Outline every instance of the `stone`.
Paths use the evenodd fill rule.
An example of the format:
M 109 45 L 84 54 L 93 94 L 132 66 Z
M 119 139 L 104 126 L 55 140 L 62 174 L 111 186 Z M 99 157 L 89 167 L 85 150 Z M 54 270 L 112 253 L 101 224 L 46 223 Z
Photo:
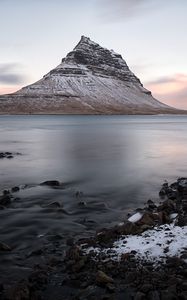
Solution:
M 4 196 L 0 196 L 0 205 L 5 206 L 9 205 L 10 203 L 11 205 L 11 196 L 9 195 L 2 195 Z
M 60 182 L 56 180 L 47 180 L 49 181 L 45 181 L 40 184 L 41 185 L 45 186 L 56 187 L 60 186 Z
M 114 280 L 105 273 L 104 272 L 99 270 L 96 275 L 96 282 L 99 284 L 103 285 L 110 284 L 114 283 Z
M 141 219 L 139 219 L 141 220 L 137 222 L 137 224 L 142 225 L 146 225 L 153 226 L 155 224 L 154 217 L 151 213 L 144 213 Z
M 11 191 L 14 193 L 15 192 L 17 192 L 21 189 L 17 186 L 13 187 L 12 187 Z

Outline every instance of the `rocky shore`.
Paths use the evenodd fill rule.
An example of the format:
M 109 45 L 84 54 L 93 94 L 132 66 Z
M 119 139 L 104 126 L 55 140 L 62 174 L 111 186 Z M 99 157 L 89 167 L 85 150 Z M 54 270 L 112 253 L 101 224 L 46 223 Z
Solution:
M 62 250 L 60 239 L 55 239 L 47 249 L 38 249 L 29 254 L 34 263 L 29 276 L 12 284 L 0 283 L 0 300 L 36 300 L 43 299 L 48 300 L 57 299 L 90 299 L 121 299 L 150 300 L 179 299 L 183 300 L 187 299 L 187 178 L 179 178 L 176 182 L 170 185 L 166 181 L 162 186 L 158 203 L 148 200 L 144 208 L 138 209 L 123 222 L 112 228 L 99 230 L 93 237 L 67 240 L 66 252 Z M 10 205 L 18 187 L 14 187 L 11 191 L 6 190 L 0 198 L 0 203 L 2 210 Z M 0 248 L 1 255 L 7 251 L 11 252 L 12 248 L 1 241 Z M 57 181 L 48 181 L 41 184 L 50 186 L 54 188 L 60 188 L 61 184 Z

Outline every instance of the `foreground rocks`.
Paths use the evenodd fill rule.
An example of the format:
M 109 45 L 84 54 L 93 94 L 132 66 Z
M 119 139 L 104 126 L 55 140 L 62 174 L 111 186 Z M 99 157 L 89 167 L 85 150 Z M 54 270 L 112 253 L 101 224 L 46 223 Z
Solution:
M 36 264 L 28 277 L 23 280 L 16 283 L 12 286 L 0 284 L 0 299 L 5 300 L 50 300 L 54 299 L 59 300 L 65 299 L 80 300 L 87 299 L 91 300 L 98 299 L 124 300 L 141 299 L 153 300 L 178 299 L 183 300 L 187 299 L 187 246 L 182 255 L 174 257 L 167 256 L 165 263 L 161 262 L 155 266 L 152 262 L 146 261 L 138 261 L 135 250 L 122 254 L 119 260 L 114 260 L 112 247 L 115 241 L 122 236 L 131 236 L 144 234 L 151 230 L 157 226 L 164 226 L 173 222 L 178 226 L 186 226 L 187 207 L 186 203 L 187 199 L 187 179 L 181 178 L 171 185 L 164 183 L 160 195 L 163 200 L 159 203 L 155 203 L 151 200 L 148 200 L 144 208 L 138 210 L 131 216 L 121 224 L 109 229 L 103 229 L 98 232 L 92 238 L 82 238 L 77 241 L 71 240 L 67 240 L 67 250 L 64 257 L 60 247 L 60 243 L 54 243 L 50 251 L 47 248 L 34 250 L 28 257 L 35 257 L 42 256 L 43 264 Z M 90 247 L 102 249 L 108 249 L 107 253 L 102 252 L 98 253 L 94 251 L 86 251 Z M 11 249 L 7 244 L 0 243 L 2 250 L 11 252 Z M 57 202 L 50 202 L 49 206 L 58 208 L 61 205 Z M 51 187 L 58 187 L 57 183 L 52 184 L 49 180 Z M 5 192 L 2 197 L 11 195 L 7 192 Z

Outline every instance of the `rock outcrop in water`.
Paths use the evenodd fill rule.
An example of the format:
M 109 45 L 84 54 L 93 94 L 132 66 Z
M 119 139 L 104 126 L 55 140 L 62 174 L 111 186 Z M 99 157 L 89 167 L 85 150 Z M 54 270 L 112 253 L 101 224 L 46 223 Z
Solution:
M 139 79 L 132 73 L 121 55 L 116 53 L 112 50 L 106 49 L 86 37 L 82 36 L 81 40 L 75 48 L 63 58 L 61 64 L 45 75 L 42 79 L 35 83 L 25 87 L 15 93 L 1 96 L 0 99 L 0 113 L 4 113 L 63 114 L 146 114 L 169 113 L 178 113 L 181 112 L 158 101 L 152 97 L 151 92 L 144 88 Z

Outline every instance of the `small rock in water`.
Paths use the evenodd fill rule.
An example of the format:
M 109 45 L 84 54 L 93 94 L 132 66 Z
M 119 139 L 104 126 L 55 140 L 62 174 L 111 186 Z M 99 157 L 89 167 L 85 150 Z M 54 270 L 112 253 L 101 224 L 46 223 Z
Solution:
M 4 159 L 5 158 L 10 159 L 14 158 L 15 155 L 21 155 L 21 153 L 17 153 L 7 152 L 0 152 L 0 159 Z
M 60 182 L 56 180 L 47 180 L 49 181 L 45 181 L 40 184 L 40 185 L 54 187 L 60 186 Z
M 0 196 L 0 205 L 5 206 L 9 205 L 11 202 L 11 197 L 8 193 L 7 195 Z
M 21 189 L 17 186 L 13 187 L 12 187 L 11 191 L 13 192 L 17 192 Z

